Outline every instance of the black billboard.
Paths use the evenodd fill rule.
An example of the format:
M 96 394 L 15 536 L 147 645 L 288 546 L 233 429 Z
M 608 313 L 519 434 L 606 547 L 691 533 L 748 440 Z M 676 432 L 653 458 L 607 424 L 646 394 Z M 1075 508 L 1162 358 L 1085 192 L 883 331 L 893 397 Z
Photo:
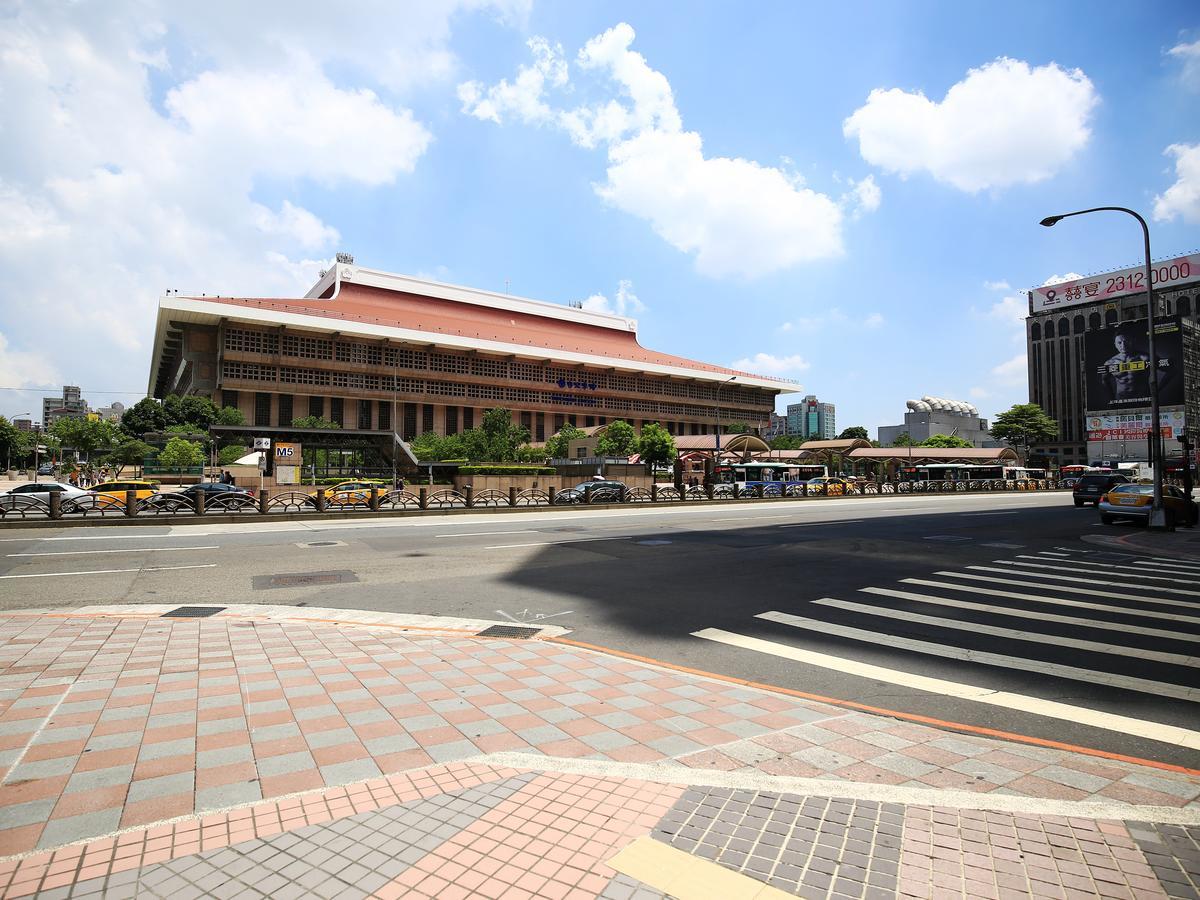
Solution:
M 1150 405 L 1150 373 L 1147 320 L 1117 324 L 1085 334 L 1086 409 L 1088 413 L 1119 410 L 1148 409 Z M 1165 407 L 1184 404 L 1184 376 L 1182 329 L 1179 317 L 1158 322 L 1155 337 L 1155 351 L 1158 363 L 1157 380 L 1160 406 Z

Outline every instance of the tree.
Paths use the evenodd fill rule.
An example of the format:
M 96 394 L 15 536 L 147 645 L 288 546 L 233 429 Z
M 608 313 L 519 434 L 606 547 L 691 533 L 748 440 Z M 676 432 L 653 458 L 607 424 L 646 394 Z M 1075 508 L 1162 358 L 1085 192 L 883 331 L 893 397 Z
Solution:
M 751 433 L 753 430 L 751 426 L 744 422 L 727 423 L 724 427 L 724 433 L 729 434 L 740 434 Z
M 152 446 L 137 438 L 126 436 L 107 454 L 107 460 L 117 465 L 117 476 L 125 465 L 139 466 L 150 453 L 154 450 Z
M 291 426 L 295 428 L 328 429 L 340 429 L 341 426 L 336 423 L 317 416 L 308 416 L 304 417 L 292 419 Z
M 223 407 L 216 409 L 213 424 L 224 425 L 245 425 L 246 421 L 245 417 L 241 411 L 233 407 Z
M 24 447 L 21 431 L 6 418 L 0 415 L 0 458 L 4 459 L 7 466 L 11 465 L 11 461 Z
M 918 445 L 922 447 L 939 448 L 970 448 L 974 445 L 969 441 L 961 437 L 956 435 L 934 434 Z
M 667 430 L 657 423 L 648 423 L 642 428 L 639 440 L 639 451 L 642 462 L 653 468 L 667 465 L 675 459 L 677 452 L 673 437 Z
M 768 446 L 773 450 L 792 450 L 799 449 L 804 442 L 803 438 L 792 435 L 780 435 L 768 441 Z
M 243 446 L 233 445 L 222 447 L 218 454 L 218 464 L 223 467 L 234 464 L 239 459 L 253 451 L 249 448 Z
M 93 451 L 106 449 L 117 443 L 118 429 L 113 423 L 103 420 L 86 417 L 64 417 L 55 422 L 51 430 L 53 434 L 63 445 L 89 456 Z
M 166 446 L 158 455 L 158 461 L 161 466 L 182 470 L 187 467 L 202 466 L 204 462 L 204 453 L 200 444 L 180 437 L 171 437 Z
M 569 422 L 546 441 L 546 450 L 548 458 L 565 458 L 569 456 L 569 442 L 586 437 L 586 433 Z
M 599 456 L 616 457 L 627 457 L 636 452 L 638 443 L 637 435 L 633 427 L 623 420 L 617 420 L 607 425 L 597 443 L 597 452 Z
M 450 459 L 467 458 L 466 445 L 463 437 L 459 435 L 438 436 L 435 432 L 430 431 L 419 436 L 409 443 L 415 456 L 421 461 L 435 462 Z
M 121 428 L 126 434 L 136 437 L 140 437 L 149 432 L 162 432 L 169 424 L 165 412 L 161 403 L 155 399 L 146 397 L 124 411 L 121 421 Z
M 892 442 L 892 447 L 909 447 L 916 446 L 917 442 L 912 438 L 908 432 L 903 432 L 896 437 Z
M 866 428 L 862 426 L 851 426 L 843 430 L 838 436 L 839 440 L 859 439 L 864 440 L 869 440 L 869 435 Z
M 1015 404 L 1008 411 L 995 415 L 990 432 L 992 437 L 1022 449 L 1022 458 L 1027 458 L 1030 445 L 1052 440 L 1058 436 L 1058 426 L 1037 403 Z
M 486 440 L 488 457 L 487 461 L 504 462 L 515 461 L 517 448 L 529 442 L 530 434 L 528 428 L 514 423 L 511 412 L 507 408 L 497 407 L 484 411 L 481 428 Z

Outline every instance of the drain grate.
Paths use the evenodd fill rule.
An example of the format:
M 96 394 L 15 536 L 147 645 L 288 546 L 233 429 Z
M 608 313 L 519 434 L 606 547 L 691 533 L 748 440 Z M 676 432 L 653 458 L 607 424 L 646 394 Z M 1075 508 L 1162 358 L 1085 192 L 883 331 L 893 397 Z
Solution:
M 313 547 L 320 547 L 337 546 L 342 542 L 334 541 L 314 541 L 306 543 L 306 546 Z
M 193 618 L 210 617 L 226 609 L 226 607 L 183 606 L 164 614 L 160 617 L 183 618 Z
M 261 575 L 252 577 L 252 588 L 258 590 L 265 589 L 348 583 L 358 582 L 358 577 L 350 570 L 334 570 L 308 573 L 285 573 L 274 575 Z
M 478 633 L 478 636 L 505 638 L 527 639 L 532 637 L 539 633 L 541 629 L 534 627 L 526 627 L 503 625 L 494 625 Z

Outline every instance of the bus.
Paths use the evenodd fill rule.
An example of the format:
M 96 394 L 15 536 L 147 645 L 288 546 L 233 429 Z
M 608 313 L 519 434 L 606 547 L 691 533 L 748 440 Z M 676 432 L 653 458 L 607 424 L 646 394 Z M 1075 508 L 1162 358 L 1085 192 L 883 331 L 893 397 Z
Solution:
M 753 489 L 757 486 L 777 485 L 781 487 L 806 482 L 811 478 L 824 476 L 828 474 L 826 466 L 820 465 L 796 464 L 779 461 L 767 462 L 727 463 L 717 465 L 714 469 L 714 484 L 736 484 L 740 490 Z
M 948 463 L 920 465 L 906 471 L 912 474 L 912 480 L 925 481 L 938 480 L 936 481 L 1012 480 L 1017 481 L 1046 479 L 1047 475 L 1045 468 L 1030 468 L 1014 466 Z

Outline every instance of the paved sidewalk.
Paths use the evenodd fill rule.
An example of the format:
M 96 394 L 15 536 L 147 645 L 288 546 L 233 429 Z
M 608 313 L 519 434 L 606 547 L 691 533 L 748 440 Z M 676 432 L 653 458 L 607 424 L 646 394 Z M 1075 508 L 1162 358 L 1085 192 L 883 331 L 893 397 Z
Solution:
M 162 617 L 175 607 L 133 606 L 3 615 L 0 629 L 0 892 L 7 896 L 270 896 L 591 897 L 1200 896 L 1200 778 L 1196 774 L 950 732 L 649 665 L 542 639 L 514 640 L 475 636 L 487 623 L 294 608 L 233 607 L 208 618 Z

